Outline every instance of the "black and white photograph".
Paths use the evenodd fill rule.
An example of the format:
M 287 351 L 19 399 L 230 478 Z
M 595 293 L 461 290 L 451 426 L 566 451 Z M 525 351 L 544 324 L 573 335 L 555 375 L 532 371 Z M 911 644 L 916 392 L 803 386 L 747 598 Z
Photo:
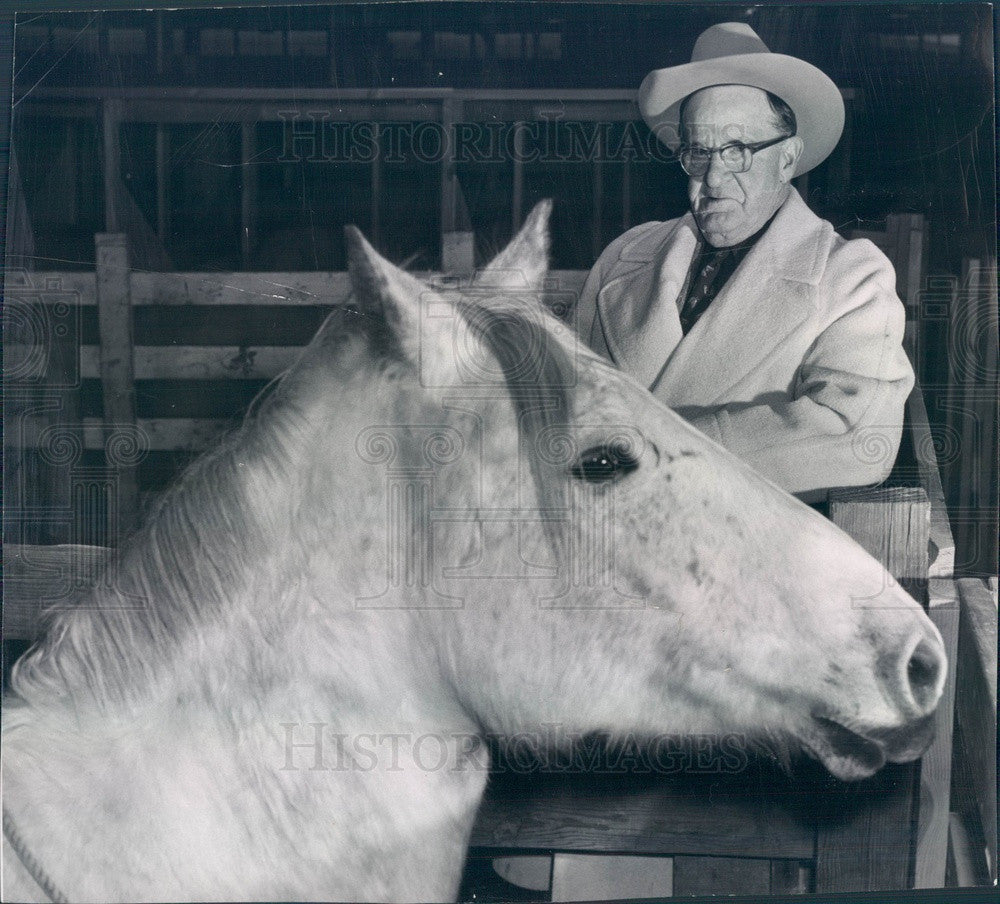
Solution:
M 2 902 L 820 902 L 995 901 L 997 883 L 998 357 L 995 10 L 988 2 L 713 3 L 424 0 L 323 3 L 90 0 L 15 0 L 0 5 L 0 252 L 3 256 Z

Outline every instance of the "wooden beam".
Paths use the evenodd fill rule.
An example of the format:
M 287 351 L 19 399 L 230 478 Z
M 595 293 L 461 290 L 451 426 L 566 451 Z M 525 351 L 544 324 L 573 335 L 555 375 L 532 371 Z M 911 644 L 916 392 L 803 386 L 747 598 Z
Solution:
M 523 215 L 523 161 L 524 151 L 523 128 L 519 122 L 515 125 L 514 142 L 514 150 L 511 207 L 512 232 L 516 233 L 520 227 Z
M 997 877 L 997 768 L 996 755 L 997 733 L 997 654 L 998 632 L 997 603 L 984 581 L 976 577 L 958 580 L 961 607 L 957 662 L 959 694 L 956 702 L 958 726 L 964 743 L 959 754 L 965 760 L 965 767 L 973 785 L 970 795 L 975 802 L 990 858 L 989 868 L 994 882 Z
M 234 425 L 234 419 L 192 418 L 143 418 L 136 421 L 136 428 L 141 434 L 145 449 L 152 451 L 202 451 L 215 445 L 226 431 Z M 106 440 L 105 424 L 100 418 L 87 417 L 82 419 L 82 439 L 84 448 L 88 450 L 100 450 L 105 448 Z M 40 418 L 25 419 L 23 426 L 23 435 L 26 446 L 30 448 L 40 445 L 40 434 L 46 423 Z
M 369 238 L 374 247 L 378 247 L 380 240 L 380 215 L 383 189 L 382 184 L 382 150 L 381 146 L 382 134 L 382 127 L 380 123 L 374 124 L 376 151 L 372 158 L 370 174 L 371 183 L 370 226 Z
M 919 765 L 888 765 L 874 777 L 847 788 L 842 792 L 843 810 L 837 819 L 820 825 L 817 835 L 815 889 L 818 893 L 893 890 L 910 887 L 914 837 L 912 823 L 919 786 Z M 887 568 L 890 574 L 909 592 L 926 606 L 930 504 L 924 491 L 919 488 L 897 487 L 893 488 L 837 490 L 830 494 L 830 518 Z
M 168 136 L 166 124 L 158 123 L 156 127 L 155 144 L 156 191 L 157 207 L 157 234 L 162 246 L 167 248 L 169 237 L 168 176 L 168 161 L 169 157 Z
M 255 235 L 254 213 L 256 205 L 257 173 L 253 161 L 256 151 L 256 124 L 246 120 L 240 123 L 241 147 L 240 191 L 241 199 L 241 266 L 244 271 L 249 270 Z
M 605 132 L 600 127 L 597 131 L 597 138 L 595 146 L 595 156 L 592 162 L 593 200 L 591 218 L 592 236 L 592 255 L 595 262 L 603 248 L 602 234 L 603 230 L 603 217 L 604 195 L 603 175 L 604 171 L 603 158 L 605 151 Z
M 103 175 L 105 214 L 105 233 L 117 233 L 121 227 L 118 215 L 118 184 L 120 180 L 120 138 L 121 106 L 119 101 L 108 98 L 103 101 L 101 109 L 103 161 Z
M 935 717 L 935 734 L 933 743 L 921 759 L 920 784 L 914 888 L 937 888 L 945 886 L 952 772 L 954 715 L 959 624 L 958 590 L 954 580 L 937 578 L 930 580 L 928 614 L 940 632 L 944 643 L 948 666 L 947 680 Z
M 105 441 L 110 445 L 116 430 L 124 429 L 135 433 L 136 427 L 130 276 L 126 238 L 122 233 L 95 235 L 96 253 L 96 290 L 101 348 L 101 374 L 103 398 Z M 120 538 L 133 527 L 138 511 L 138 486 L 136 466 L 127 461 L 109 462 L 117 472 L 118 529 Z

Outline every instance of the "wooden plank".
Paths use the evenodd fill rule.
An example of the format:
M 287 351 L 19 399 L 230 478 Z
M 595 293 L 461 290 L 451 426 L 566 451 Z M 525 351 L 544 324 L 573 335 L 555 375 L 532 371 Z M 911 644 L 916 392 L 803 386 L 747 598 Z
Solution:
M 96 290 L 101 339 L 101 373 L 103 397 L 105 437 L 109 440 L 117 430 L 134 431 L 136 423 L 134 378 L 132 353 L 133 341 L 128 252 L 125 236 L 119 233 L 95 235 L 96 253 Z M 115 463 L 117 476 L 117 526 L 121 536 L 133 527 L 138 510 L 138 483 L 135 465 L 125 460 Z
M 169 223 L 168 180 L 169 157 L 168 136 L 165 124 L 159 123 L 156 128 L 155 143 L 156 190 L 157 204 L 157 235 L 162 246 L 166 248 L 168 244 L 169 234 Z
M 27 300 L 35 300 L 35 295 L 40 303 L 48 303 L 67 302 L 65 295 L 59 299 L 51 299 L 51 293 L 67 293 L 77 296 L 75 303 L 85 306 L 96 306 L 96 276 L 94 272 L 55 271 L 51 272 L 37 271 L 27 274 L 22 271 L 7 271 L 4 276 L 4 298 L 17 298 Z
M 929 616 L 941 633 L 948 663 L 948 674 L 942 697 L 935 715 L 935 738 L 921 760 L 919 808 L 914 888 L 937 888 L 945 885 L 952 771 L 954 714 L 959 623 L 958 588 L 954 580 L 937 578 L 929 581 Z
M 516 233 L 521 226 L 523 214 L 524 158 L 524 129 L 518 122 L 515 126 L 514 139 L 514 153 L 512 163 L 513 168 L 511 206 L 511 216 L 512 232 Z
M 822 823 L 817 834 L 815 889 L 819 893 L 905 889 L 911 883 L 910 867 L 913 850 L 913 821 L 918 785 L 919 765 L 889 765 L 874 777 L 843 789 L 844 818 Z M 830 493 L 830 518 L 887 567 L 892 577 L 926 606 L 930 504 L 922 488 L 890 488 L 841 490 Z
M 135 272 L 131 274 L 132 308 L 152 306 L 230 306 L 264 304 L 272 306 L 334 305 L 344 303 L 351 291 L 349 275 L 344 271 L 295 273 L 279 272 L 253 273 L 236 272 L 218 273 L 174 272 L 169 273 Z M 29 285 L 20 284 L 15 274 L 7 273 L 5 279 L 5 294 L 23 296 L 51 290 L 78 294 L 81 307 L 96 306 L 95 274 L 83 272 L 34 272 Z M 547 278 L 555 290 L 578 294 L 587 276 L 587 270 L 551 270 Z M 418 270 L 414 275 L 433 284 L 442 274 Z M 39 297 L 39 303 L 46 303 L 45 297 Z
M 202 451 L 215 445 L 226 431 L 234 425 L 232 420 L 201 418 L 139 418 L 135 423 L 135 427 L 146 449 L 150 451 Z M 103 450 L 105 446 L 105 422 L 98 418 L 84 417 L 82 421 L 82 438 L 84 450 Z M 40 435 L 46 423 L 42 418 L 26 418 L 23 422 L 23 440 L 27 448 L 36 448 L 40 446 Z
M 351 291 L 350 277 L 345 271 L 307 273 L 149 273 L 137 272 L 132 275 L 132 291 L 135 305 L 292 305 L 339 304 L 345 302 Z
M 472 847 L 545 852 L 554 850 L 602 852 L 612 854 L 675 854 L 771 857 L 778 851 L 792 859 L 811 860 L 815 852 L 814 825 L 793 803 L 794 790 L 776 790 L 741 775 L 705 779 L 662 776 L 633 781 L 611 781 L 608 776 L 593 777 L 584 774 L 569 776 L 541 776 L 515 793 L 491 783 L 472 834 Z
M 913 812 L 918 780 L 918 765 L 888 765 L 873 778 L 843 788 L 838 795 L 841 817 L 822 824 L 817 833 L 815 892 L 820 893 L 902 890 L 911 885 L 910 865 L 913 849 Z
M 930 503 L 923 488 L 917 487 L 840 488 L 829 493 L 830 519 L 847 533 L 884 565 L 893 576 L 902 583 L 913 582 L 926 582 L 928 563 L 930 527 Z
M 254 213 L 256 209 L 257 183 L 257 171 L 254 159 L 256 152 L 256 124 L 245 120 L 240 126 L 241 144 L 240 196 L 241 206 L 241 228 L 240 232 L 241 246 L 241 265 L 244 270 L 250 270 L 250 262 L 255 240 Z
M 118 204 L 116 195 L 120 178 L 120 128 L 121 106 L 118 100 L 105 97 L 101 106 L 101 116 L 103 151 L 104 226 L 106 233 L 115 233 L 123 227 L 118 221 Z
M 907 399 L 907 413 L 919 475 L 919 481 L 930 502 L 930 561 L 927 576 L 944 578 L 953 576 L 955 556 L 955 545 L 935 450 L 934 437 L 930 426 L 922 392 L 918 384 Z
M 134 377 L 138 380 L 163 379 L 251 379 L 272 378 L 282 373 L 293 364 L 301 352 L 301 348 L 296 346 L 153 346 L 137 345 L 134 349 Z M 84 379 L 100 379 L 100 347 L 95 345 L 78 346 L 80 375 Z M 30 351 L 30 346 L 12 344 L 6 346 L 6 352 L 16 360 L 22 360 Z
M 771 890 L 771 861 L 765 859 L 689 856 L 676 856 L 674 860 L 673 895 L 720 895 L 769 894 Z
M 997 773 L 996 754 L 997 732 L 997 607 L 989 588 L 981 579 L 965 578 L 958 581 L 961 608 L 957 660 L 957 681 L 961 691 L 956 700 L 956 714 L 964 744 L 962 754 L 973 786 L 972 795 L 976 803 L 991 860 L 990 865 L 993 880 L 997 875 Z

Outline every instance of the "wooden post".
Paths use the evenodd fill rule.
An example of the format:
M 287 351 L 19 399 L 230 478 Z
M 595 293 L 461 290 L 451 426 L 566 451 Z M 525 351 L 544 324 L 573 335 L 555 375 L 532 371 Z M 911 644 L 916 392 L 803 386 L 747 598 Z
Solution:
M 953 736 L 959 619 L 958 589 L 955 581 L 950 579 L 931 579 L 929 593 L 929 615 L 941 634 L 948 663 L 948 674 L 941 701 L 935 714 L 935 739 L 921 759 L 920 798 L 914 888 L 937 888 L 945 886 L 951 783 Z
M 592 256 L 595 261 L 599 256 L 603 247 L 602 239 L 604 187 L 603 182 L 603 156 L 605 152 L 604 131 L 601 127 L 602 123 L 597 123 L 597 140 L 595 144 L 596 154 L 592 163 L 593 195 L 592 222 Z
M 380 222 L 380 211 L 382 191 L 382 173 L 381 124 L 375 122 L 375 153 L 372 159 L 371 168 L 371 193 L 370 216 L 370 242 L 377 248 L 379 244 Z
M 156 124 L 156 145 L 155 149 L 156 161 L 157 230 L 157 234 L 162 246 L 166 249 L 168 241 L 169 220 L 168 211 L 168 141 L 165 123 Z
M 622 218 L 621 227 L 623 231 L 627 230 L 632 225 L 631 220 L 631 167 L 629 158 L 627 156 L 623 162 L 622 187 Z
M 119 540 L 133 527 L 138 513 L 138 482 L 136 465 L 129 459 L 111 461 L 111 450 L 120 445 L 114 437 L 123 430 L 130 440 L 136 438 L 136 425 L 130 273 L 126 237 L 122 234 L 96 234 L 96 290 L 100 339 L 100 366 L 103 397 L 105 446 L 109 459 L 108 466 L 116 469 L 117 475 Z
M 523 203 L 523 132 L 522 123 L 515 123 L 514 143 L 515 151 L 513 163 L 513 177 L 511 211 L 512 215 L 512 232 L 516 233 L 520 227 L 522 219 Z
M 241 178 L 240 182 L 241 198 L 241 268 L 245 271 L 250 269 L 250 260 L 254 243 L 254 227 L 253 218 L 255 206 L 257 182 L 253 161 L 256 148 L 256 122 L 244 120 L 241 123 Z
M 119 130 L 121 118 L 121 106 L 119 101 L 113 99 L 105 98 L 101 103 L 103 147 L 103 167 L 105 214 L 105 229 L 107 233 L 115 233 L 120 230 L 118 196 L 118 185 L 120 178 L 120 143 Z
M 963 691 L 956 701 L 958 726 L 964 743 L 956 754 L 964 760 L 971 798 L 983 830 L 990 877 L 995 883 L 997 876 L 997 780 L 996 757 L 997 731 L 997 658 L 998 624 L 996 599 L 985 582 L 977 578 L 964 578 L 957 581 L 961 601 L 959 651 L 957 666 L 957 680 Z
M 919 764 L 887 766 L 873 778 L 837 792 L 844 805 L 836 820 L 820 825 L 817 834 L 816 893 L 905 889 L 911 885 L 914 842 L 914 820 L 919 784 Z M 891 575 L 926 607 L 927 595 L 928 545 L 930 530 L 930 504 L 922 488 L 898 487 L 891 488 L 838 490 L 830 493 L 830 519 L 885 565 Z
M 455 139 L 454 123 L 462 117 L 462 101 L 447 96 L 442 102 L 441 116 L 444 157 L 442 161 L 441 201 L 442 271 L 453 274 L 470 274 L 474 268 L 474 243 L 467 210 L 456 170 L 454 149 Z

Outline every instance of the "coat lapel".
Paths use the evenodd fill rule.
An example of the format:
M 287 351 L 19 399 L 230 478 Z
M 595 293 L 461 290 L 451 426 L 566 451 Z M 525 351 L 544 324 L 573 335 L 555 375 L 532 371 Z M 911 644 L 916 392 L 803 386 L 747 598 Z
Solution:
M 661 400 L 671 405 L 714 405 L 733 398 L 732 390 L 772 356 L 816 310 L 816 289 L 832 239 L 833 228 L 813 214 L 794 190 L 771 225 L 697 323 L 672 352 L 651 389 Z
M 688 214 L 677 221 L 669 231 L 653 230 L 625 247 L 598 294 L 597 307 L 605 341 L 612 360 L 646 386 L 651 386 L 661 372 L 664 362 L 682 338 L 677 307 L 677 300 L 697 244 L 697 230 L 692 216 Z

